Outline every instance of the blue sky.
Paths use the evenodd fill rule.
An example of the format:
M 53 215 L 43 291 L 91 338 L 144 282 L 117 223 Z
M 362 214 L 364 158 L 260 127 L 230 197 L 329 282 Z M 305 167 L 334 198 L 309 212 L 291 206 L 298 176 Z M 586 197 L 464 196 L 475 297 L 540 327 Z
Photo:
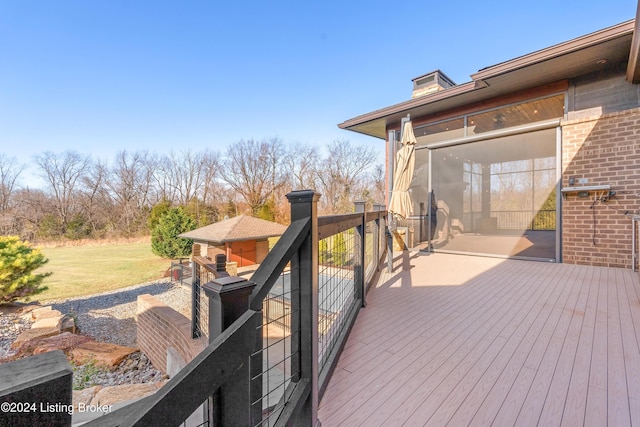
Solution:
M 438 68 L 459 84 L 470 80 L 470 75 L 479 69 L 634 18 L 637 4 L 633 0 L 601 1 L 472 2 L 468 1 L 429 2 L 321 1 L 259 1 L 231 2 L 195 1 L 48 0 L 44 1 L 0 0 L 0 152 L 27 164 L 37 152 L 74 150 L 111 161 L 117 151 L 146 149 L 163 154 L 183 149 L 222 151 L 240 139 L 278 137 L 288 142 L 298 141 L 323 146 L 334 139 L 348 139 L 357 144 L 376 144 L 383 154 L 383 142 L 336 128 L 341 121 L 411 98 L 411 79 Z

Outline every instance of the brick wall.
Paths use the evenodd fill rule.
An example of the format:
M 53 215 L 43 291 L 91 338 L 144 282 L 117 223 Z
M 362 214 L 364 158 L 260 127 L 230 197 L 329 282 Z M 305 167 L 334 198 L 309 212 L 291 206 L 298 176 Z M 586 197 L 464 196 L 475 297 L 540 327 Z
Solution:
M 155 368 L 165 373 L 167 372 L 167 349 L 172 348 L 186 364 L 190 361 L 206 347 L 206 339 L 195 340 L 191 338 L 191 322 L 188 318 L 162 303 L 151 295 L 146 294 L 138 296 L 137 301 L 137 345 L 149 358 Z
M 563 143 L 563 167 L 562 188 L 570 186 L 568 181 L 571 176 L 577 180 L 574 186 L 584 185 L 577 182 L 578 178 L 588 178 L 588 185 L 600 185 L 609 184 L 617 194 L 608 201 L 594 203 L 594 198 L 599 192 L 590 192 L 588 198 L 578 198 L 576 193 L 567 195 L 562 204 L 563 250 L 563 262 L 577 264 L 631 268 L 631 222 L 627 214 L 638 213 L 640 206 L 640 107 L 624 111 L 562 122 Z M 595 214 L 595 246 L 593 240 Z

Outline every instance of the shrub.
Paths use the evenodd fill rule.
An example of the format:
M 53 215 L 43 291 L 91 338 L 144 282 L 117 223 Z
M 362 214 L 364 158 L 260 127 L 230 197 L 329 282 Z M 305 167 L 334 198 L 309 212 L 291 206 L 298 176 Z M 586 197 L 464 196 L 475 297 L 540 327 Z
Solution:
M 70 239 L 74 240 L 78 240 L 90 236 L 91 232 L 91 228 L 84 217 L 82 215 L 76 214 L 72 219 L 67 225 L 65 236 Z
M 27 242 L 23 241 L 17 236 L 0 236 L 0 304 L 12 302 L 19 298 L 28 297 L 40 293 L 48 288 L 41 286 L 43 279 L 52 273 L 34 274 L 34 271 L 48 262 L 39 249 L 33 247 Z
M 191 252 L 192 240 L 178 237 L 181 233 L 193 230 L 195 226 L 193 219 L 186 215 L 182 208 L 171 208 L 164 214 L 160 218 L 157 225 L 152 232 L 152 249 L 153 253 L 165 258 L 176 258 L 189 256 Z

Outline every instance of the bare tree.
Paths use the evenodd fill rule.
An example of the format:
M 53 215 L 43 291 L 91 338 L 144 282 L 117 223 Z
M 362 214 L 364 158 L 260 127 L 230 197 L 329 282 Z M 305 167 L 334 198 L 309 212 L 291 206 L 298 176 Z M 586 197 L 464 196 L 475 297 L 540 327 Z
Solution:
M 367 202 L 367 209 L 371 209 L 375 203 L 384 203 L 385 199 L 385 173 L 384 166 L 378 163 L 367 173 L 363 177 L 356 194 L 355 197 Z
M 173 182 L 174 180 L 172 164 L 170 157 L 163 155 L 155 158 L 155 167 L 152 175 L 154 183 L 153 187 L 155 190 L 155 202 L 166 201 L 176 202 L 178 198 L 177 189 Z
M 153 161 L 146 151 L 130 153 L 122 151 L 117 154 L 110 172 L 110 178 L 107 185 L 114 202 L 115 215 L 119 220 L 118 228 L 126 234 L 134 234 L 146 225 L 146 208 L 150 208 L 149 194 L 151 190 L 152 178 L 151 179 Z
M 82 177 L 83 189 L 80 194 L 80 205 L 93 235 L 96 236 L 103 231 L 108 222 L 108 213 L 111 209 L 111 202 L 107 187 L 107 182 L 109 179 L 109 173 L 107 163 L 98 160 L 89 167 L 87 173 Z
M 171 153 L 168 164 L 170 169 L 170 175 L 172 178 L 170 182 L 174 189 L 173 193 L 177 196 L 176 202 L 181 205 L 185 205 L 202 191 L 206 180 L 207 168 L 210 165 L 207 152 L 194 152 L 189 149 L 178 154 Z
M 357 187 L 365 172 L 375 161 L 376 155 L 372 147 L 366 146 L 355 147 L 348 141 L 335 140 L 327 146 L 328 153 L 325 159 L 320 163 L 316 173 L 323 196 L 321 200 L 324 206 L 325 213 L 343 213 L 353 210 L 353 200 L 357 193 Z
M 277 139 L 259 141 L 251 140 L 243 140 L 229 147 L 226 154 L 225 161 L 221 164 L 220 171 L 222 179 L 230 185 L 232 189 L 242 196 L 254 215 L 258 214 L 260 209 L 273 199 L 276 190 L 284 184 L 284 179 L 281 167 L 281 154 L 283 150 L 281 141 Z
M 300 143 L 295 143 L 288 149 L 283 158 L 284 168 L 290 176 L 289 183 L 289 190 L 316 189 L 316 171 L 319 159 L 319 155 L 317 147 Z
M 34 156 L 34 161 L 39 168 L 42 176 L 46 181 L 55 203 L 55 209 L 60 221 L 62 232 L 66 232 L 67 227 L 71 219 L 78 211 L 76 192 L 80 183 L 91 163 L 90 157 L 82 155 L 74 151 L 67 151 L 61 154 L 58 154 L 48 151 L 42 154 Z
M 31 189 L 27 188 L 17 190 L 15 197 L 17 202 L 14 211 L 14 218 L 19 228 L 15 231 L 22 238 L 32 241 L 36 241 L 41 232 L 41 226 L 45 217 L 55 210 L 55 204 L 52 198 L 48 196 L 40 189 Z
M 225 206 L 229 200 L 228 189 L 220 179 L 219 165 L 219 154 L 207 152 L 205 157 L 204 178 L 202 189 L 200 193 L 203 204 L 207 207 L 207 217 L 206 219 L 207 223 L 221 219 L 224 215 Z M 197 220 L 199 224 L 203 222 L 199 216 Z
M 16 187 L 17 181 L 20 175 L 25 170 L 25 165 L 21 165 L 17 163 L 15 158 L 10 158 L 5 155 L 0 153 L 0 213 L 10 209 L 12 196 Z

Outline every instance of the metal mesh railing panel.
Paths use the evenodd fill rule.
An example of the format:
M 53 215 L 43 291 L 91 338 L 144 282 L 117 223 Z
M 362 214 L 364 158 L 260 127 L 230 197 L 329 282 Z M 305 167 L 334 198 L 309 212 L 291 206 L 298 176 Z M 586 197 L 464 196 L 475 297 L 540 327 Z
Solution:
M 262 308 L 263 322 L 256 332 L 262 341 L 262 348 L 252 355 L 252 363 L 262 363 L 262 372 L 251 380 L 262 387 L 262 398 L 252 403 L 259 406 L 262 413 L 262 420 L 256 425 L 263 426 L 273 426 L 290 398 L 287 390 L 294 376 L 294 360 L 297 356 L 297 350 L 292 345 L 292 340 L 299 340 L 299 332 L 294 320 L 299 314 L 294 311 L 295 304 L 291 304 L 294 298 L 299 298 L 296 291 L 291 288 L 291 273 L 287 271 L 282 273 L 263 302 Z
M 323 369 L 327 360 L 328 356 L 336 345 L 339 335 L 343 328 L 348 310 L 352 305 L 355 299 L 354 266 L 354 251 L 355 247 L 354 240 L 359 235 L 351 229 L 326 238 L 320 241 L 320 246 L 325 252 L 319 254 L 319 278 L 318 282 L 319 290 L 319 350 L 319 370 Z
M 209 337 L 209 302 L 202 286 L 207 283 L 215 279 L 214 273 L 205 268 L 197 263 L 194 263 L 192 286 L 192 334 L 194 338 Z

